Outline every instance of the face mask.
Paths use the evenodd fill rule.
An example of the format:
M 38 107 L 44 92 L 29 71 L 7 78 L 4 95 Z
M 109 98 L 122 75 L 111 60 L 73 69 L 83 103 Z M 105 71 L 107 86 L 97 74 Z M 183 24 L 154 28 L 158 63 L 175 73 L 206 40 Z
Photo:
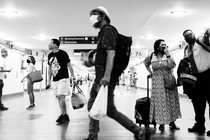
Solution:
M 27 59 L 26 62 L 28 63 L 32 62 L 31 61 Z
M 99 15 L 91 15 L 90 17 L 90 21 L 93 25 L 98 22 L 98 18 L 97 20 L 98 16 Z
M 190 44 L 191 44 L 195 43 L 196 39 L 197 38 L 193 37 L 185 40 Z
M 159 50 L 160 53 L 164 54 L 165 52 L 164 51 L 165 47 L 160 47 Z

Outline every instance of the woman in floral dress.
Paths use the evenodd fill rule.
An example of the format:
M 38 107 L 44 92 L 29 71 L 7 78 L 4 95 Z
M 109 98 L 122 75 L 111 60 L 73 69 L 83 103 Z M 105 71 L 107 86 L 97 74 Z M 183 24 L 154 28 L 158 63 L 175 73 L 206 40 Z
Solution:
M 154 52 L 150 54 L 145 58 L 144 63 L 152 78 L 152 90 L 151 94 L 150 111 L 150 122 L 154 121 L 158 124 L 160 124 L 159 129 L 159 130 L 164 131 L 165 128 L 165 124 L 169 124 L 170 128 L 174 130 L 179 130 L 175 123 L 176 119 L 181 118 L 180 106 L 178 92 L 176 87 L 173 89 L 169 89 L 165 88 L 164 83 L 164 78 L 168 73 L 172 73 L 173 75 L 173 71 L 172 71 L 175 66 L 176 65 L 174 60 L 169 53 L 169 51 L 163 39 L 160 39 L 155 41 L 154 46 Z

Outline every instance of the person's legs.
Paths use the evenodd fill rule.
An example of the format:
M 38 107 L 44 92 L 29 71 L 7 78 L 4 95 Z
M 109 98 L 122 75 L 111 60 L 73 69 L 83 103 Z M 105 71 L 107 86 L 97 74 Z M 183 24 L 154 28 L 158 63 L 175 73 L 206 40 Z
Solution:
M 204 113 L 205 115 L 206 101 L 205 99 L 202 95 L 198 97 L 193 97 L 192 100 L 193 105 L 195 113 L 195 117 L 196 125 L 199 126 L 203 127 L 205 123 L 205 118 Z
M 66 106 L 65 97 L 64 95 L 60 95 L 59 94 L 58 99 L 60 110 L 62 115 L 67 114 Z
M 198 78 L 197 76 L 197 81 L 195 87 L 194 93 L 191 100 L 192 100 L 193 105 L 195 113 L 195 120 L 196 122 L 193 127 L 188 129 L 189 132 L 194 132 L 203 133 L 205 130 L 205 112 L 206 106 L 205 89 L 206 91 L 204 84 L 205 83 L 203 79 L 204 78 L 202 74 L 199 74 Z
M 114 103 L 114 96 L 113 92 L 115 87 L 115 83 L 114 86 L 110 87 L 109 85 L 108 90 L 108 99 L 107 114 L 109 117 L 115 120 L 123 126 L 130 131 L 135 134 L 135 138 L 138 140 L 141 138 L 144 132 L 143 133 L 142 129 L 135 124 L 127 117 L 123 114 L 117 111 L 115 106 Z M 85 140 L 97 140 L 99 130 L 99 121 L 94 119 L 90 117 L 89 130 L 89 134 L 88 138 L 84 139 Z M 88 110 L 89 112 L 94 102 L 99 90 L 100 87 L 101 86 L 94 83 L 93 84 L 93 85 L 90 92 L 90 97 L 88 103 Z M 112 83 L 111 85 L 113 85 Z
M 27 82 L 27 90 L 29 97 L 30 105 L 33 105 L 34 103 L 34 98 L 33 89 L 33 85 L 29 79 Z
M 210 95 L 208 93 L 207 98 L 207 99 L 209 107 L 209 118 L 210 116 Z M 210 130 L 207 131 L 207 136 L 210 136 Z
M 31 83 L 31 82 L 28 78 L 27 81 L 27 92 L 29 96 L 29 100 L 30 104 L 28 108 L 27 109 L 29 110 L 34 108 L 35 107 L 34 100 L 35 102 L 33 91 L 33 83 Z
M 208 95 L 206 96 L 209 107 L 209 119 L 210 117 L 210 94 L 206 94 Z M 210 136 L 210 130 L 207 131 L 207 136 Z M 208 88 L 208 92 L 210 92 L 210 88 Z
M 0 110 L 8 110 L 9 108 L 4 106 L 2 102 L 2 96 L 3 88 L 4 84 L 2 79 L 0 79 Z
M 67 113 L 67 110 L 65 97 L 69 95 L 70 95 L 70 93 L 69 88 L 70 84 L 68 79 L 62 79 L 56 83 L 54 89 L 55 91 L 56 89 L 56 96 L 58 100 L 58 102 L 60 109 L 60 114 L 61 114 L 57 120 L 55 121 L 61 123 L 68 122 L 70 121 L 69 117 Z
M 99 120 L 96 120 L 90 117 L 88 118 L 90 119 L 89 126 L 89 133 L 88 138 L 84 139 L 87 140 L 97 140 L 99 131 L 100 130 L 99 125 Z
M 124 127 L 130 131 L 135 134 L 138 134 L 141 129 L 131 120 L 126 116 L 120 112 L 118 111 L 117 110 L 114 104 L 114 93 L 115 85 L 110 85 L 108 88 L 108 105 L 107 114 L 108 116 L 116 121 Z
M 210 91 L 209 83 L 210 75 L 210 70 L 206 70 L 208 71 L 204 72 L 202 77 L 203 81 L 203 88 L 206 89 L 202 91 L 204 91 L 204 94 L 206 98 L 207 102 L 209 106 L 209 118 L 210 116 L 210 93 L 209 95 Z M 210 130 L 207 131 L 207 136 L 210 136 Z
M 88 118 L 90 119 L 89 126 L 89 134 L 88 138 L 84 139 L 85 140 L 96 140 L 98 136 L 99 128 L 99 121 L 94 119 L 90 117 Z M 100 85 L 99 85 L 94 82 L 90 91 L 90 99 L 89 97 L 87 108 L 88 106 L 88 111 L 90 111 L 90 109 L 91 109 L 97 95 L 100 87 Z
M 2 97 L 3 87 L 4 85 L 3 80 L 0 79 L 0 106 L 2 103 Z

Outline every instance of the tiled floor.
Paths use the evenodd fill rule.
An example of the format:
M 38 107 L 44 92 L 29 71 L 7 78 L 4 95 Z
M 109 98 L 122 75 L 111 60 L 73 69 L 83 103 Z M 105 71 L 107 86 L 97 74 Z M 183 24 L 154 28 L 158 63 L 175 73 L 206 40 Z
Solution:
M 0 140 L 81 140 L 87 136 L 88 132 L 88 113 L 85 106 L 84 108 L 77 110 L 73 110 L 71 106 L 71 102 L 67 100 L 68 107 L 68 111 L 71 119 L 69 124 L 61 125 L 56 125 L 55 121 L 59 115 L 59 110 L 58 103 L 54 96 L 48 91 L 44 91 L 40 92 L 35 92 L 36 106 L 35 110 L 27 111 L 26 108 L 29 104 L 28 97 L 27 93 L 24 93 L 23 96 L 13 98 L 9 98 L 4 100 L 4 104 L 9 107 L 9 111 L 0 111 Z M 166 125 L 166 131 L 162 134 L 158 129 L 155 134 L 151 136 L 150 140 L 210 140 L 210 137 L 207 137 L 206 134 L 200 135 L 193 133 L 188 133 L 187 128 L 190 127 L 194 124 L 194 114 L 191 102 L 190 100 L 186 98 L 180 97 L 181 109 L 182 114 L 182 118 L 178 119 L 176 123 L 180 127 L 180 131 L 171 132 Z M 115 103 L 119 111 L 125 114 L 134 121 L 134 110 L 135 100 L 142 97 L 146 96 L 146 91 L 142 89 L 132 89 L 128 90 L 123 86 L 117 86 L 115 94 Z M 128 131 L 121 126 L 116 122 L 109 118 L 106 118 L 100 122 L 100 127 L 99 140 L 133 140 L 133 134 Z M 206 115 L 206 127 L 208 131 L 210 128 L 210 123 L 208 115 L 208 108 L 207 106 Z M 88 96 L 90 88 L 85 85 L 81 86 L 84 93 Z

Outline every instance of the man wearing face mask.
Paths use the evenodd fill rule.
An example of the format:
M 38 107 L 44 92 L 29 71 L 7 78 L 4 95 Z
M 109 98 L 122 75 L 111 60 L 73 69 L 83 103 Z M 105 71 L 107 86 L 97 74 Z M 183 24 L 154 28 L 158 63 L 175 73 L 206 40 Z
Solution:
M 206 99 L 208 99 L 210 99 L 209 97 L 210 97 L 209 93 L 210 91 L 209 85 L 210 73 L 210 53 L 197 43 L 196 39 L 192 31 L 188 29 L 183 32 L 183 35 L 188 45 L 185 52 L 185 56 L 187 57 L 191 60 L 190 64 L 191 63 L 193 73 L 196 75 L 197 79 L 195 86 L 194 91 L 192 98 L 192 101 L 195 113 L 195 120 L 196 122 L 193 127 L 188 129 L 189 132 L 205 133 L 205 115 L 206 103 Z M 207 135 L 210 136 L 210 131 L 209 132 L 208 130 Z M 210 103 L 210 101 L 208 100 L 208 103 Z
M 4 106 L 2 103 L 2 94 L 3 90 L 2 92 L 4 84 L 3 81 L 3 79 L 7 78 L 6 77 L 6 76 L 5 72 L 9 72 L 12 70 L 10 69 L 11 70 L 6 70 L 6 69 L 5 65 L 6 67 L 6 62 L 5 60 L 8 55 L 8 54 L 7 50 L 3 48 L 1 51 L 0 64 L 0 110 L 8 110 L 9 108 Z
M 94 65 L 95 65 L 95 70 L 96 74 L 95 79 L 90 92 L 90 98 L 88 102 L 88 110 L 89 112 L 95 99 L 98 93 L 100 86 L 105 85 L 103 86 L 108 86 L 108 98 L 107 115 L 119 123 L 124 127 L 133 133 L 136 139 L 136 140 L 140 140 L 143 139 L 144 135 L 144 131 L 130 120 L 130 119 L 123 114 L 117 111 L 117 110 L 114 104 L 114 90 L 119 77 L 117 77 L 113 74 L 112 73 L 113 63 L 115 55 L 115 51 L 118 39 L 118 35 L 114 28 L 110 25 L 110 16 L 108 12 L 104 7 L 101 6 L 91 10 L 90 15 L 90 20 L 94 28 L 99 29 L 100 29 L 100 31 L 98 35 L 98 41 Z M 96 140 L 98 139 L 99 127 L 99 121 L 94 119 L 90 117 L 89 130 L 89 134 L 88 138 L 83 139 L 85 140 Z

